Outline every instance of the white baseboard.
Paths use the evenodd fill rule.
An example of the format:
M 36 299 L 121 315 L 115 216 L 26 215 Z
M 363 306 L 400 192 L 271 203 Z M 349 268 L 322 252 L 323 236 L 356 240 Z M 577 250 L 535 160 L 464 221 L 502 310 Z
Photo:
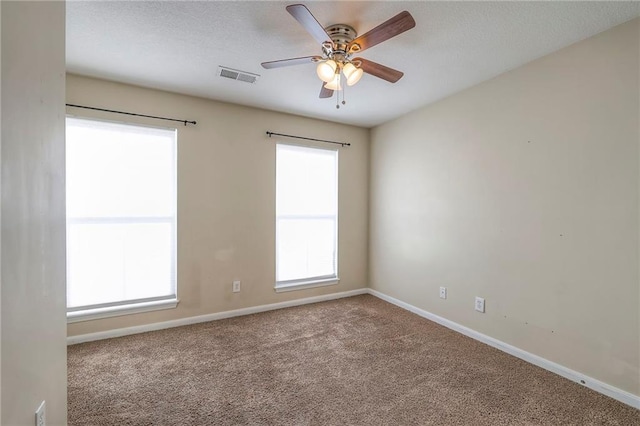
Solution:
M 640 397 L 558 364 L 491 337 L 449 320 L 372 289 L 367 289 L 368 293 L 390 303 L 472 338 L 516 357 L 566 378 L 572 381 L 585 386 L 597 392 L 610 397 L 635 408 L 640 409 Z
M 67 337 L 67 345 L 71 345 L 81 343 L 123 336 L 158 330 L 199 323 L 246 315 L 262 312 L 308 304 L 354 296 L 368 293 L 367 288 L 329 294 L 282 302 L 245 308 L 198 316 L 179 319 L 156 323 L 123 328 Z

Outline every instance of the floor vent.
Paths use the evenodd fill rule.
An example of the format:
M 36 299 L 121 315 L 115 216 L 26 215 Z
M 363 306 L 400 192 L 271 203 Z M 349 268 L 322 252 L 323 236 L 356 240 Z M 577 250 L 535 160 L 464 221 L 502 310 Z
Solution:
M 218 66 L 218 76 L 244 82 L 249 83 L 255 84 L 260 75 L 252 73 L 221 66 Z

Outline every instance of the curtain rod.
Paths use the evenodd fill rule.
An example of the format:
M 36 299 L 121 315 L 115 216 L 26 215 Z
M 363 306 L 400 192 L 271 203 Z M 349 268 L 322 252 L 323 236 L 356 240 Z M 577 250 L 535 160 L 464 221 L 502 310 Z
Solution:
M 112 113 L 136 116 L 155 119 L 162 120 L 180 122 L 185 124 L 183 125 L 191 124 L 196 125 L 196 121 L 183 120 L 179 119 L 170 118 L 155 116 L 133 113 L 107 109 L 71 104 L 66 104 L 66 106 L 71 107 L 100 111 Z
M 351 144 L 350 143 L 342 142 L 338 142 L 326 140 L 311 138 L 299 136 L 291 135 L 284 134 L 267 131 L 266 134 L 270 137 L 273 135 L 299 139 L 306 140 L 321 142 L 335 144 L 343 146 L 341 147 L 347 146 L 351 146 Z

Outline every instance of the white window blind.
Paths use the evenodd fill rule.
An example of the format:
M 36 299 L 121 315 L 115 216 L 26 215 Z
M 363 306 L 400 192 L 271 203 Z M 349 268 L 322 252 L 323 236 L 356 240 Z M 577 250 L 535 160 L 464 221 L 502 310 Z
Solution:
M 66 138 L 67 265 L 67 305 L 69 313 L 172 299 L 176 297 L 176 130 L 146 127 L 67 117 Z
M 277 149 L 276 196 L 276 258 L 276 288 L 299 285 L 301 283 L 311 283 L 323 280 L 337 279 L 337 151 L 278 144 Z

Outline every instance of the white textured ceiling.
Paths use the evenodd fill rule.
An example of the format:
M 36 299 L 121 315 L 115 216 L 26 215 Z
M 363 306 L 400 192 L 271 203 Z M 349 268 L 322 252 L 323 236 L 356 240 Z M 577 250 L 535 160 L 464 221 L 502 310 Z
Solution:
M 346 91 L 346 105 L 337 110 L 334 99 L 318 99 L 320 84 L 313 64 L 266 70 L 259 65 L 265 61 L 320 54 L 320 48 L 311 36 L 285 11 L 285 6 L 297 2 L 247 1 L 200 2 L 186 1 L 69 1 L 67 5 L 67 68 L 69 72 L 224 101 L 368 127 L 382 123 L 633 18 L 640 15 L 640 2 L 359 2 L 304 2 L 321 24 L 347 23 L 362 34 L 403 10 L 409 11 L 417 23 L 415 28 L 358 55 L 402 71 L 406 74 L 396 85 L 368 75 Z M 215 76 L 219 65 L 260 74 L 257 84 L 249 84 Z

